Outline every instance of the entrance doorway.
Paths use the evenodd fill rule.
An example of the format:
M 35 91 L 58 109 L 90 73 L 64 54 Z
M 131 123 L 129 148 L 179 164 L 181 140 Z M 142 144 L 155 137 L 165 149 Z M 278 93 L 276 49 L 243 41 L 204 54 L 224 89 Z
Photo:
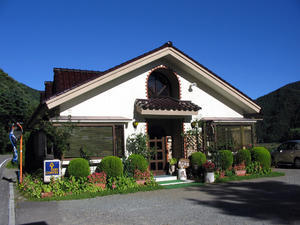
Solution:
M 168 171 L 167 164 L 166 139 L 166 136 L 172 136 L 172 156 L 178 159 L 184 157 L 183 150 L 183 138 L 181 134 L 182 132 L 182 126 L 183 122 L 182 119 L 148 119 L 147 122 L 148 126 L 149 144 L 150 150 L 154 150 L 150 162 L 150 168 L 153 173 L 158 175 L 160 174 L 164 174 Z

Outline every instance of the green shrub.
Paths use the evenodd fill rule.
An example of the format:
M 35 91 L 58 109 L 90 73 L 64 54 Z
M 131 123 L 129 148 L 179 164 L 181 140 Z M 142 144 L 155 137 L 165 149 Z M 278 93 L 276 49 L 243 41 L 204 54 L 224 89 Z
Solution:
M 249 150 L 247 149 L 243 149 L 239 150 L 235 156 L 235 163 L 238 164 L 242 164 L 240 163 L 244 162 L 246 166 L 250 164 L 251 162 L 251 154 Z
M 103 158 L 97 168 L 97 171 L 100 172 L 104 171 L 106 173 L 107 177 L 115 177 L 122 176 L 123 174 L 123 166 L 122 162 L 120 158 L 115 156 L 108 156 Z
M 232 166 L 233 160 L 233 156 L 231 151 L 229 150 L 219 150 L 218 155 L 219 153 L 219 164 L 222 170 L 227 170 Z
M 69 176 L 73 176 L 77 178 L 82 177 L 87 177 L 90 173 L 89 162 L 85 159 L 81 158 L 77 158 L 72 160 L 71 160 L 68 166 L 67 171 L 68 169 L 68 174 Z
M 133 176 L 135 170 L 138 169 L 139 171 L 144 172 L 148 169 L 149 164 L 148 162 L 142 155 L 138 154 L 131 154 L 126 161 L 126 172 L 132 176 Z
M 262 147 L 255 147 L 252 149 L 253 159 L 251 160 L 259 162 L 263 169 L 269 169 L 271 165 L 271 156 L 269 152 L 266 148 Z
M 204 153 L 198 152 L 194 152 L 193 154 L 192 152 L 191 158 L 191 162 L 192 166 L 196 165 L 200 167 L 201 166 L 206 162 L 206 155 Z
M 256 174 L 260 175 L 269 174 L 272 172 L 271 169 L 272 168 L 262 168 L 261 164 L 259 162 L 255 161 L 253 162 L 251 162 L 246 168 L 247 175 L 248 174 Z

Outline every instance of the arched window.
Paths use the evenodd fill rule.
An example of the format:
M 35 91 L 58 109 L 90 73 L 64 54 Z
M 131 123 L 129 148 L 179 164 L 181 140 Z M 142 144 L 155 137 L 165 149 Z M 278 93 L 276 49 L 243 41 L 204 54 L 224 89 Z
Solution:
M 164 96 L 172 97 L 178 99 L 179 97 L 179 87 L 177 77 L 171 72 L 169 70 L 163 69 L 162 70 L 158 69 L 150 74 L 150 76 L 148 79 L 148 98 L 166 97 Z

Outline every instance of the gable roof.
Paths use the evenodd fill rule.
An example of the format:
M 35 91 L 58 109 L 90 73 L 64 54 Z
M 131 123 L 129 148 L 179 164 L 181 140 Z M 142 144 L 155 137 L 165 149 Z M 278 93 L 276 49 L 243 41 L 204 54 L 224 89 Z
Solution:
M 172 42 L 166 42 L 164 45 L 114 67 L 102 72 L 98 71 L 63 69 L 55 68 L 54 71 L 55 75 L 52 89 L 53 93 L 45 99 L 45 103 L 48 108 L 51 109 L 93 89 L 132 71 L 148 64 L 156 60 L 164 58 L 169 61 L 176 64 L 181 69 L 184 71 L 189 71 L 194 77 L 208 86 L 226 98 L 229 99 L 237 105 L 244 109 L 245 112 L 250 113 L 259 113 L 260 107 L 249 97 L 237 89 L 214 73 L 184 53 L 172 45 Z

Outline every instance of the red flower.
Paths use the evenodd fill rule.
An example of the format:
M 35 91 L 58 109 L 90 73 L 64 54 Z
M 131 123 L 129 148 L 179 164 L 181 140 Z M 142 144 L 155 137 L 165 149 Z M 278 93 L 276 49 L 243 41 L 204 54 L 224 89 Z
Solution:
M 207 171 L 214 171 L 215 167 L 215 164 L 213 162 L 207 161 L 205 161 L 207 162 L 203 164 L 203 168 Z

